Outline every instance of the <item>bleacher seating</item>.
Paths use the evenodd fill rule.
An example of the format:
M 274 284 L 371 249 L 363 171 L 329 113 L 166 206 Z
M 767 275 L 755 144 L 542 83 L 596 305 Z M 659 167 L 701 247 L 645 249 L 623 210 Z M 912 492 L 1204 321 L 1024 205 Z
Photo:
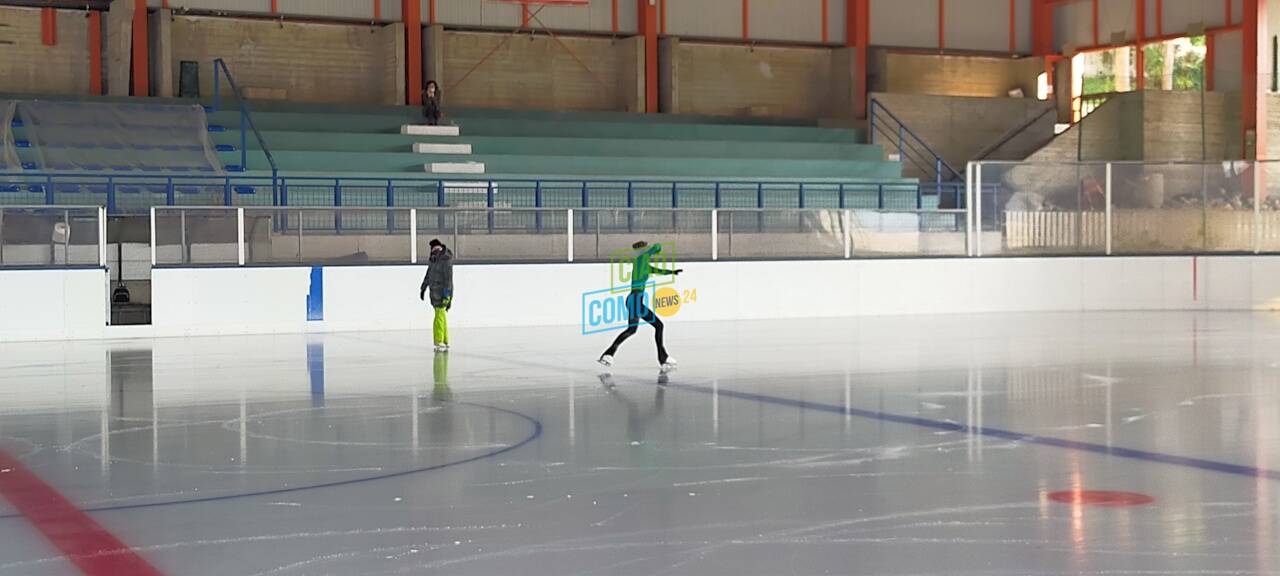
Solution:
M 448 126 L 426 127 L 417 108 L 266 102 L 254 102 L 253 117 L 282 173 L 292 176 L 397 177 L 447 175 L 451 178 L 544 181 L 639 181 L 634 206 L 670 205 L 670 195 L 660 192 L 660 182 L 727 182 L 726 194 L 742 196 L 723 205 L 744 207 L 757 205 L 759 188 L 769 194 L 782 187 L 811 186 L 811 207 L 835 207 L 837 185 L 844 185 L 851 207 L 915 207 L 917 191 L 915 180 L 901 178 L 901 164 L 884 160 L 880 147 L 865 144 L 865 135 L 860 130 L 819 127 L 813 122 L 772 119 L 630 114 L 613 112 L 554 112 L 502 110 L 449 110 Z M 224 102 L 222 109 L 208 112 L 209 134 L 223 162 L 232 172 L 241 170 L 240 112 L 235 102 Z M 270 169 L 255 137 L 248 137 L 247 176 Z M 299 186 L 289 201 L 309 204 Z M 253 194 L 254 186 L 236 186 L 236 194 Z M 178 203 L 196 203 L 206 195 L 192 195 Z M 18 150 L 25 163 L 32 159 L 30 149 Z M 547 204 L 562 205 L 576 201 L 576 196 Z M 923 207 L 937 206 L 936 198 L 928 197 Z M 761 198 L 766 206 L 789 205 Z M 15 138 L 23 140 L 22 127 L 16 127 Z M 640 198 L 659 193 L 664 198 Z M 216 190 L 208 190 L 212 203 Z
M 854 130 L 820 128 L 810 125 L 715 118 L 592 112 L 577 113 L 459 110 L 448 116 L 462 131 L 459 136 L 403 134 L 408 125 L 425 132 L 414 109 L 395 107 L 382 108 L 264 104 L 255 107 L 255 120 L 282 169 L 306 172 L 424 172 L 424 164 L 473 162 L 485 165 L 485 174 L 495 177 L 577 177 L 635 178 L 873 180 L 897 179 L 900 175 L 898 164 L 882 161 L 880 150 L 862 143 L 863 135 Z M 214 134 L 215 143 L 232 145 L 239 141 L 235 111 L 211 113 L 210 124 L 226 126 L 228 131 Z M 250 156 L 249 170 L 265 168 L 267 159 L 259 153 Z M 470 146 L 469 153 L 461 149 L 449 150 L 428 145 Z

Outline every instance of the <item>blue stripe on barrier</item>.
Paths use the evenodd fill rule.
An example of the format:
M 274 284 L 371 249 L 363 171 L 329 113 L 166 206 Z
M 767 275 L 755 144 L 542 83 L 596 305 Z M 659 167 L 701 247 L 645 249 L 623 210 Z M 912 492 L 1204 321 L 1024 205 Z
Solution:
M 322 321 L 324 318 L 324 296 L 323 267 L 317 266 L 311 268 L 310 277 L 310 288 L 306 301 L 307 321 Z

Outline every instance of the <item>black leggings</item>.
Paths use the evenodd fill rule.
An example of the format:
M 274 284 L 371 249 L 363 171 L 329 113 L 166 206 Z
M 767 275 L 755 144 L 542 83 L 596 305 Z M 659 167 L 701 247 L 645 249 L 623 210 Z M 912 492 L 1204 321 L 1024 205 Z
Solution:
M 611 356 L 615 355 L 620 345 L 637 332 L 639 323 L 642 320 L 653 326 L 655 330 L 655 339 L 659 364 L 665 363 L 669 357 L 664 345 L 664 325 L 654 312 L 643 303 L 643 292 L 634 290 L 626 297 L 626 304 L 628 312 L 628 326 L 623 332 L 619 334 L 605 354 Z

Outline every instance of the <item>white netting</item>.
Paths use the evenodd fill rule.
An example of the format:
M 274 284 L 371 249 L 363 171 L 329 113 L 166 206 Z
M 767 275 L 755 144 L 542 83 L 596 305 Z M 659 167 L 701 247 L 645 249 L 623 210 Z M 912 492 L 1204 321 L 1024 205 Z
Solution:
M 222 173 L 223 167 L 209 138 L 205 112 L 201 106 L 75 102 L 20 101 L 16 112 L 23 122 L 39 168 L 54 171 L 73 170 Z
M 16 102 L 0 100 L 0 172 L 21 170 L 21 162 L 17 154 L 13 133 L 12 124 L 15 116 Z

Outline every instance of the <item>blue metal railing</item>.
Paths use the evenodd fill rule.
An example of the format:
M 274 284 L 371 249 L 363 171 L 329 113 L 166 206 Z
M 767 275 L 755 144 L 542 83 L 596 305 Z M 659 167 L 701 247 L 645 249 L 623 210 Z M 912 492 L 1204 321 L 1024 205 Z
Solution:
M 239 167 L 241 171 L 248 171 L 248 157 L 247 134 L 251 130 L 257 139 L 258 143 L 268 162 L 272 173 L 273 189 L 273 198 L 275 194 L 275 181 L 279 172 L 276 162 L 261 133 L 253 122 L 253 118 L 248 103 L 223 59 L 219 58 L 213 60 L 213 95 L 212 110 L 216 112 L 222 106 L 220 74 L 225 74 L 227 81 L 231 88 L 239 106 L 240 116 L 240 142 L 241 162 Z
M 946 182 L 964 182 L 964 175 L 949 164 L 907 125 L 874 97 L 869 104 L 869 122 L 870 144 L 877 144 L 879 140 L 888 138 L 891 144 L 896 146 L 900 161 L 914 166 L 934 182 L 940 196 Z
M 831 182 L 566 179 L 442 178 L 438 176 L 360 177 L 247 174 L 206 175 L 163 173 L 20 172 L 0 172 L 0 204 L 104 204 L 110 214 L 141 213 L 153 206 L 221 206 L 458 207 L 725 208 L 790 208 L 927 209 L 939 206 L 963 206 L 964 182 L 860 181 Z

